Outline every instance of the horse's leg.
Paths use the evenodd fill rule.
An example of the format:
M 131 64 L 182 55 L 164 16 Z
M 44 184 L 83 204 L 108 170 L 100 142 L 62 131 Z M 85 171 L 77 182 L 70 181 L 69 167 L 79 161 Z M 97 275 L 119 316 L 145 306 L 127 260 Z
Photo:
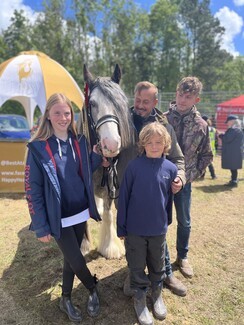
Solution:
M 95 197 L 97 209 L 100 215 L 102 216 L 104 212 L 104 205 L 103 200 L 100 196 L 99 198 L 97 195 Z
M 81 251 L 83 255 L 85 255 L 89 253 L 91 249 L 91 235 L 89 225 L 87 222 L 85 231 L 81 245 Z
M 102 197 L 104 198 L 103 203 L 103 214 L 101 227 L 100 234 L 98 250 L 101 254 L 107 258 L 119 258 L 125 254 L 125 250 L 123 241 L 118 238 L 114 225 L 114 220 L 112 210 L 112 200 L 108 198 L 108 194 L 106 191 L 102 193 Z M 128 163 L 131 159 L 135 158 L 137 153 L 135 145 L 125 149 L 121 152 L 117 167 L 119 180 L 120 185 L 123 175 L 124 171 Z M 115 204 L 118 202 L 115 200 Z M 114 208 L 114 214 L 116 211 Z
M 104 208 L 101 225 L 100 232 L 98 248 L 98 252 L 105 257 L 109 259 L 117 258 L 121 258 L 125 253 L 124 243 L 117 236 L 117 234 L 115 228 L 113 215 L 112 208 L 112 200 L 107 197 L 103 200 L 103 208 Z
M 86 227 L 86 228 L 82 242 L 81 247 L 82 254 L 85 255 L 89 253 L 91 249 L 91 245 L 92 241 L 90 229 L 89 222 L 87 222 Z M 96 197 L 96 204 L 100 215 L 104 214 L 103 213 L 103 199 Z

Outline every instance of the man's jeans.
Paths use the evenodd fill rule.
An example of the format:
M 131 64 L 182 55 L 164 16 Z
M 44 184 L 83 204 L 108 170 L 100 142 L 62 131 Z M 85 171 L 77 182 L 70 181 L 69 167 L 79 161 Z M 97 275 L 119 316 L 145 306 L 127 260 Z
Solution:
M 177 224 L 178 222 L 177 229 L 177 241 L 176 243 L 177 255 L 181 260 L 187 257 L 189 241 L 191 226 L 190 209 L 191 205 L 191 183 L 187 183 L 181 191 L 174 196 L 174 201 L 176 212 Z M 168 276 L 172 274 L 172 269 L 170 263 L 170 258 L 168 249 L 166 243 L 165 250 L 165 261 L 166 273 Z

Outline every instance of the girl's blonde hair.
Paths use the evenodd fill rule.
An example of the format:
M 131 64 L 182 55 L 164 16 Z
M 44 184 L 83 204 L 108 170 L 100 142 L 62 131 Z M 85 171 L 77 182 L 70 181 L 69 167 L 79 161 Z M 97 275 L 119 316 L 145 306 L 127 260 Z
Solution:
M 169 151 L 171 147 L 171 138 L 169 134 L 164 126 L 158 122 L 153 122 L 148 124 L 140 131 L 139 138 L 138 146 L 139 154 L 141 155 L 143 154 L 145 150 L 145 146 L 148 141 L 150 141 L 150 138 L 156 135 L 160 136 L 161 141 L 164 146 L 164 154 L 168 154 Z
M 37 130 L 33 136 L 30 141 L 39 140 L 45 141 L 46 140 L 51 137 L 54 133 L 54 132 L 53 128 L 49 119 L 49 114 L 51 109 L 55 104 L 64 103 L 68 105 L 70 109 L 71 113 L 71 122 L 69 128 L 70 131 L 76 136 L 77 136 L 77 132 L 75 126 L 74 113 L 71 101 L 63 94 L 61 93 L 56 93 L 52 95 L 51 95 L 48 100 L 46 106 L 44 114 L 41 119 L 40 124 Z

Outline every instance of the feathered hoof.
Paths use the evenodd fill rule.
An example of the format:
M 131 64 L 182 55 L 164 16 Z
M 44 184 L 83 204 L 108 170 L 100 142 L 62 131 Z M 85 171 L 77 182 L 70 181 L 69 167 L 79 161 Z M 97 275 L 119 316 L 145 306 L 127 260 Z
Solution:
M 107 247 L 103 246 L 99 246 L 98 248 L 98 252 L 103 256 L 108 259 L 118 259 L 122 258 L 125 254 L 125 249 L 123 245 L 120 247 L 116 245 L 113 244 Z

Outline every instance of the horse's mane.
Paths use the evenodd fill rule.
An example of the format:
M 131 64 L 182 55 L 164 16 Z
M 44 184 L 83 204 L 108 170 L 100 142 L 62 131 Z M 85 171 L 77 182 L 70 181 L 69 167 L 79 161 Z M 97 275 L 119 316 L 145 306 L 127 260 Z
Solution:
M 96 88 L 110 101 L 113 103 L 114 110 L 112 114 L 118 117 L 119 123 L 120 134 L 121 138 L 121 142 L 122 148 L 126 148 L 131 145 L 135 143 L 135 131 L 130 110 L 128 103 L 128 100 L 125 94 L 119 85 L 115 82 L 110 79 L 112 78 L 102 77 L 98 77 L 93 83 L 92 87 L 90 91 L 92 94 L 92 90 Z

